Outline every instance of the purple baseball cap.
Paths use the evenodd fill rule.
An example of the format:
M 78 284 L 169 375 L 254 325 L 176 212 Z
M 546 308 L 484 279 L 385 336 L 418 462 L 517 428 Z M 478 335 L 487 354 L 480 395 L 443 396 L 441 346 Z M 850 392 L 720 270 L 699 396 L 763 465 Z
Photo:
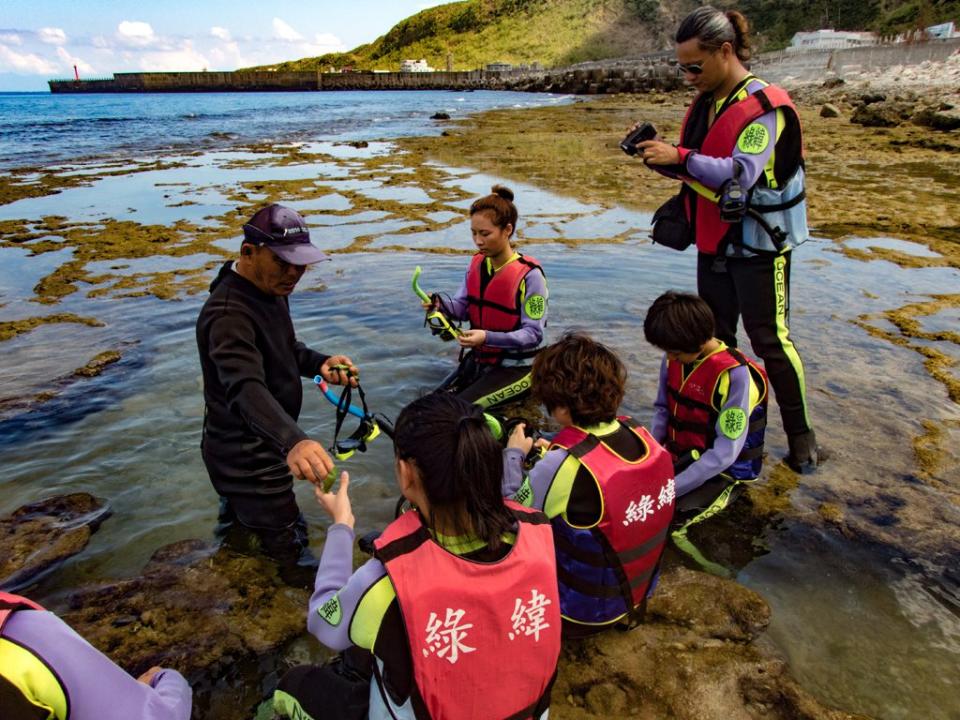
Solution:
M 245 241 L 258 245 L 266 245 L 279 257 L 290 264 L 303 266 L 330 259 L 331 258 L 310 242 L 309 230 L 303 217 L 292 209 L 276 204 L 271 204 L 256 212 L 243 227 Z

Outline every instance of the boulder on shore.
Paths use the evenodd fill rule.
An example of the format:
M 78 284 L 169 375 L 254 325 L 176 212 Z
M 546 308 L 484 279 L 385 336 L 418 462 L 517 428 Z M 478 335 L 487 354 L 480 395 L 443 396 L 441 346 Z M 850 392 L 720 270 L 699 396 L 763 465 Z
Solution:
M 757 640 L 770 621 L 770 608 L 760 595 L 732 581 L 683 568 L 666 570 L 648 607 L 646 622 L 630 632 L 611 631 L 589 639 L 565 642 L 549 715 L 560 720 L 629 717 L 650 720 L 669 717 L 679 720 L 777 719 L 788 720 L 853 720 L 862 717 L 826 708 L 798 686 L 783 661 Z
M 73 493 L 47 499 L 21 507 L 8 516 L 0 518 L 0 536 L 3 540 L 4 551 L 0 555 L 0 589 L 15 591 L 25 587 L 57 567 L 68 558 L 82 551 L 100 525 L 112 513 L 107 503 L 87 493 Z

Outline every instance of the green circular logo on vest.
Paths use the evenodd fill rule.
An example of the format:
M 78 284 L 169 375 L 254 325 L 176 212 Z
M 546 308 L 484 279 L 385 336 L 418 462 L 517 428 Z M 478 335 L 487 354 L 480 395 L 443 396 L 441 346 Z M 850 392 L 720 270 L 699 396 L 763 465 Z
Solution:
M 722 434 L 730 440 L 734 440 L 740 437 L 747 428 L 747 416 L 745 411 L 741 408 L 728 408 L 719 415 L 719 424 Z
M 533 295 L 528 297 L 525 303 L 525 312 L 531 319 L 538 320 L 544 316 L 546 308 L 546 301 L 544 297 L 540 295 Z
M 770 138 L 769 133 L 766 127 L 759 123 L 753 123 L 746 128 L 741 134 L 738 140 L 737 146 L 742 152 L 750 154 L 758 154 L 762 152 L 767 148 Z

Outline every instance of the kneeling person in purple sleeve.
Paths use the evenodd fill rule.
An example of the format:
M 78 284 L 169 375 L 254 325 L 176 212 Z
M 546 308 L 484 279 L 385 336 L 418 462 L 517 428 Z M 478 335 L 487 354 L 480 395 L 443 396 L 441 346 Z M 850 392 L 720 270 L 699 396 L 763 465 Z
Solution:
M 693 556 L 709 569 L 718 569 L 685 541 L 686 527 L 712 516 L 731 503 L 742 489 L 742 483 L 757 478 L 761 469 L 767 411 L 767 381 L 763 369 L 738 351 L 714 337 L 714 317 L 708 304 L 696 295 L 670 291 L 657 298 L 648 310 L 644 325 L 645 339 L 664 352 L 651 432 L 671 452 L 676 472 L 677 512 L 688 516 L 689 521 L 674 537 L 679 547 Z
M 524 477 L 523 460 L 533 441 L 525 437 L 522 424 L 515 428 L 504 451 L 504 494 L 527 506 L 543 510 L 553 525 L 565 638 L 589 635 L 613 626 L 632 626 L 641 621 L 647 597 L 654 587 L 674 508 L 673 469 L 669 454 L 633 418 L 618 415 L 626 385 L 626 369 L 614 352 L 583 334 L 567 334 L 536 356 L 532 371 L 533 395 L 562 427 L 542 457 Z
M 0 718 L 7 720 L 109 720 L 115 718 L 146 720 L 189 720 L 192 707 L 192 691 L 184 678 L 175 670 L 153 667 L 136 680 L 81 637 L 57 616 L 22 596 L 0 592 Z
M 326 646 L 346 653 L 334 663 L 319 667 L 299 666 L 281 678 L 274 700 L 275 711 L 289 718 L 403 718 L 546 717 L 560 650 L 560 612 L 552 532 L 543 514 L 502 498 L 502 451 L 486 425 L 481 409 L 449 393 L 437 392 L 413 402 L 400 413 L 395 428 L 395 470 L 401 493 L 415 508 L 400 515 L 374 542 L 373 558 L 352 573 L 354 525 L 346 472 L 336 495 L 316 490 L 318 501 L 332 517 L 308 613 L 308 630 Z

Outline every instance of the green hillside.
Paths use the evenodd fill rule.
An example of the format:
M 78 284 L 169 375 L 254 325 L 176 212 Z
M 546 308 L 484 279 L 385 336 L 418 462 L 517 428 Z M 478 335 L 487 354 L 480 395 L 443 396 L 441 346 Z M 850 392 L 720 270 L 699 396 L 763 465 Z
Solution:
M 673 33 L 679 20 L 699 3 L 694 0 L 465 0 L 431 8 L 405 19 L 375 41 L 347 52 L 289 61 L 268 68 L 282 70 L 308 70 L 351 67 L 356 70 L 398 70 L 402 59 L 425 59 L 435 69 L 446 69 L 449 55 L 455 70 L 475 69 L 497 60 L 514 64 L 538 62 L 545 67 L 562 66 L 584 61 L 627 56 L 672 48 Z M 888 35 L 950 20 L 960 20 L 960 0 L 715 0 L 716 7 L 740 9 L 753 23 L 759 48 L 770 50 L 786 46 L 795 32 L 826 27 L 845 30 L 871 30 Z
M 592 59 L 630 55 L 669 47 L 669 37 L 663 30 L 673 18 L 663 17 L 658 0 L 466 0 L 428 9 L 402 21 L 377 40 L 346 53 L 338 53 L 287 62 L 272 67 L 286 71 L 348 66 L 360 70 L 380 69 L 396 71 L 403 59 L 426 59 L 433 68 L 445 69 L 449 53 L 455 70 L 475 69 L 491 62 L 502 61 L 516 64 L 538 62 L 545 66 L 565 65 Z

